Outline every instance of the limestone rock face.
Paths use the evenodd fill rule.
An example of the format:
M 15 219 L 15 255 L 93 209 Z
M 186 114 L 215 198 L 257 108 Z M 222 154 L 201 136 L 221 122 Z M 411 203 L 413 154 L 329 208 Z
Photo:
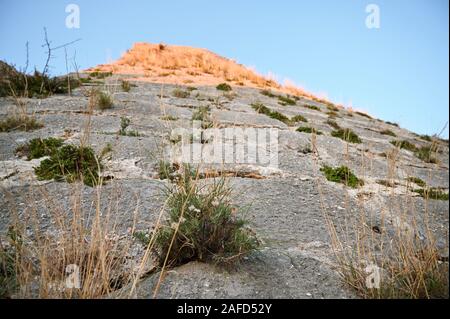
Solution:
M 225 269 L 206 264 L 193 262 L 168 270 L 157 297 L 165 298 L 353 298 L 357 295 L 340 280 L 328 225 L 329 220 L 341 226 L 352 216 L 365 215 L 368 234 L 379 237 L 378 230 L 388 237 L 399 232 L 422 239 L 428 236 L 423 221 L 425 216 L 431 216 L 429 225 L 440 251 L 448 254 L 448 244 L 445 239 L 448 233 L 449 212 L 448 201 L 422 198 L 414 189 L 422 188 L 406 178 L 418 177 L 428 185 L 448 193 L 449 183 L 449 143 L 437 138 L 430 142 L 405 129 L 340 108 L 332 118 L 340 128 L 349 128 L 358 135 L 362 143 L 348 143 L 332 135 L 333 128 L 330 124 L 329 105 L 303 97 L 295 98 L 295 105 L 281 105 L 278 98 L 261 94 L 261 90 L 253 87 L 232 86 L 232 97 L 210 85 L 174 84 L 133 81 L 130 92 L 122 92 L 119 81 L 127 76 L 114 75 L 76 89 L 71 96 L 57 95 L 44 99 L 25 99 L 26 106 L 44 124 L 43 128 L 28 132 L 14 131 L 0 134 L 0 235 L 4 236 L 15 216 L 25 216 L 32 209 L 37 209 L 41 229 L 51 233 L 53 225 L 41 194 L 51 194 L 51 200 L 70 216 L 72 203 L 70 199 L 74 193 L 82 193 L 80 207 L 91 211 L 98 196 L 97 189 L 76 183 L 37 180 L 33 170 L 42 159 L 30 161 L 16 156 L 15 147 L 37 137 L 63 137 L 65 144 L 79 144 L 86 135 L 86 127 L 89 122 L 88 142 L 99 155 L 108 143 L 112 150 L 102 158 L 103 176 L 110 179 L 101 189 L 100 207 L 111 215 L 117 226 L 116 231 L 119 236 L 126 236 L 132 228 L 146 232 L 155 225 L 164 202 L 164 188 L 170 181 L 159 178 L 158 166 L 161 159 L 171 162 L 179 144 L 192 147 L 191 134 L 184 134 L 182 130 L 193 131 L 199 149 L 222 141 L 225 146 L 247 142 L 238 138 L 229 139 L 225 134 L 203 141 L 207 130 L 216 129 L 222 132 L 229 128 L 275 130 L 277 139 L 271 142 L 269 154 L 277 157 L 277 162 L 263 163 L 256 158 L 250 164 L 246 158 L 224 162 L 201 163 L 200 168 L 205 174 L 205 182 L 214 177 L 225 176 L 233 190 L 232 201 L 240 207 L 249 207 L 245 217 L 262 242 L 261 249 L 245 258 L 236 269 Z M 332 167 L 347 166 L 356 176 L 364 181 L 364 185 L 354 189 L 327 180 L 320 170 L 325 165 Z M 110 90 L 114 100 L 113 108 L 104 110 L 94 110 L 88 122 L 88 85 Z M 427 163 L 408 150 L 394 148 L 392 140 L 407 140 L 419 148 L 433 143 L 437 148 L 435 163 Z M 132 297 L 147 298 L 151 296 L 160 273 L 156 271 L 142 278 L 132 293 Z M 290 119 L 301 114 L 308 122 L 295 122 L 255 111 L 254 103 L 260 103 Z M 208 127 L 192 128 L 192 116 L 201 108 L 206 108 Z M 14 106 L 11 99 L 0 98 L 0 117 L 5 117 Z M 138 240 L 130 250 L 131 259 L 141 256 L 145 248 Z M 127 130 L 138 134 L 119 134 L 122 116 L 131 120 Z M 321 135 L 295 131 L 299 126 L 315 128 Z M 172 94 L 175 89 L 190 91 L 189 97 L 176 97 Z M 118 293 L 128 294 L 130 286 L 124 286 Z M 410 216 L 415 216 L 418 226 L 414 227 Z M 350 230 L 348 246 L 355 239 Z M 343 235 L 344 228 L 338 227 L 338 235 Z M 242 147 L 245 152 L 251 143 Z M 387 129 L 393 135 L 385 135 Z

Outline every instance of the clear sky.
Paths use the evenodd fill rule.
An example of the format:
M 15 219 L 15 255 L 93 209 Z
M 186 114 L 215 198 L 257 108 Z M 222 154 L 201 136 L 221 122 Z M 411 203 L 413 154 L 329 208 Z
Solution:
M 116 59 L 135 42 L 142 41 L 203 47 L 256 69 L 262 74 L 275 73 L 281 81 L 286 78 L 315 93 L 326 93 L 331 100 L 352 105 L 382 119 L 397 122 L 402 126 L 421 134 L 433 134 L 440 131 L 449 118 L 449 0 L 324 0 L 296 1 L 230 0 L 226 1 L 194 0 L 147 1 L 81 0 L 59 1 L 53 0 L 0 0 L 0 59 L 21 66 L 25 65 L 25 43 L 29 41 L 30 65 L 41 70 L 45 62 L 45 49 L 41 47 L 43 40 L 43 26 L 47 28 L 49 37 L 54 46 L 80 38 L 83 39 L 69 48 L 68 53 L 71 58 L 76 54 L 76 60 L 81 69 Z M 72 3 L 80 7 L 80 29 L 67 29 L 65 7 Z M 380 28 L 366 28 L 366 6 L 372 3 L 378 5 L 380 12 Z M 51 64 L 53 74 L 61 74 L 65 72 L 64 51 L 58 50 Z M 448 127 L 443 136 L 448 138 Z

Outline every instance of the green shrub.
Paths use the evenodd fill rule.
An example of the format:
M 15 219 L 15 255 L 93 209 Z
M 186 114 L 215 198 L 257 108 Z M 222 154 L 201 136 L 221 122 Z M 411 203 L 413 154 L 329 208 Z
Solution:
M 31 140 L 27 143 L 16 148 L 16 154 L 23 156 L 27 156 L 27 159 L 30 160 L 46 156 L 50 156 L 54 154 L 57 150 L 59 148 L 63 145 L 63 140 L 61 139 L 51 137 L 44 139 L 39 138 L 35 138 Z
M 328 181 L 344 184 L 352 188 L 356 188 L 365 184 L 361 179 L 359 179 L 351 172 L 349 168 L 345 166 L 341 166 L 336 168 L 334 168 L 327 166 L 325 166 L 320 169 L 324 174 Z
M 397 136 L 392 130 L 386 129 L 381 131 L 380 130 L 380 134 L 385 135 L 387 135 L 395 137 Z
M 261 103 L 255 103 L 250 106 L 256 111 L 256 112 L 267 115 L 269 116 L 271 112 L 271 109 L 270 109 Z
M 432 146 L 423 146 L 417 149 L 416 149 L 415 153 L 414 153 L 416 157 L 427 163 L 437 163 L 437 158 L 434 156 L 436 152 L 436 148 Z
M 425 141 L 432 142 L 433 140 L 431 136 L 427 135 L 420 135 L 419 137 L 423 140 Z
M 30 131 L 38 129 L 43 127 L 44 125 L 38 121 L 36 119 L 34 116 L 24 115 L 16 115 L 12 116 L 7 116 L 4 120 L 0 120 L 0 132 L 23 131 Z
M 322 132 L 319 131 L 314 128 L 308 127 L 300 127 L 296 129 L 296 131 L 305 133 L 309 133 L 309 134 L 313 133 L 317 135 L 322 135 Z
M 309 121 L 306 118 L 301 115 L 295 115 L 295 116 L 291 118 L 291 122 L 295 123 L 298 122 L 303 122 L 307 123 Z
M 276 111 L 271 111 L 270 115 L 269 116 L 274 119 L 278 120 L 288 125 L 292 123 L 291 122 L 289 118 L 281 113 Z
M 362 112 L 356 111 L 355 113 L 363 117 L 365 117 L 369 119 L 374 119 L 369 115 L 367 114 Z
M 302 106 L 306 108 L 313 110 L 320 111 L 321 111 L 319 107 L 318 106 L 305 104 L 305 105 Z
M 225 184 L 224 179 L 214 182 L 208 186 L 200 187 L 188 172 L 178 180 L 177 185 L 167 190 L 167 196 L 168 220 L 160 227 L 156 231 L 154 251 L 159 258 L 160 265 L 164 265 L 167 256 L 167 266 L 172 267 L 196 260 L 203 262 L 212 262 L 218 264 L 230 264 L 237 261 L 257 248 L 259 243 L 254 233 L 246 227 L 246 221 L 237 216 L 237 208 L 230 203 L 229 198 L 230 190 Z
M 284 106 L 289 105 L 296 105 L 296 101 L 286 96 L 287 97 L 283 96 L 280 96 L 282 95 L 278 96 L 279 104 Z
M 344 129 L 340 128 L 342 129 L 335 130 L 331 132 L 332 137 L 336 137 L 348 142 L 353 143 L 360 143 L 362 142 L 358 135 L 351 130 L 347 128 Z
M 44 98 L 50 95 L 68 93 L 69 83 L 71 90 L 79 86 L 81 82 L 70 77 L 68 82 L 67 77 L 50 77 L 35 70 L 33 74 L 27 74 L 18 71 L 12 66 L 0 60 L 0 97 L 17 95 L 15 96 L 35 97 Z
M 395 146 L 400 148 L 401 149 L 405 149 L 412 152 L 416 152 L 418 150 L 416 146 L 410 142 L 406 140 L 398 140 L 396 141 L 391 141 L 390 143 Z
M 64 181 L 71 183 L 78 180 L 82 180 L 87 186 L 93 186 L 97 184 L 99 179 L 99 169 L 101 169 L 101 165 L 98 161 L 92 148 L 72 145 L 65 145 L 60 148 L 47 159 L 43 160 L 40 164 L 40 166 L 35 168 L 35 172 L 39 180 L 49 180 Z
M 260 92 L 262 95 L 267 96 L 273 98 L 279 96 L 275 94 L 268 90 L 261 90 Z
M 422 189 L 418 189 L 414 190 L 414 192 L 420 194 L 420 196 L 426 199 L 443 200 L 448 201 L 449 199 L 449 194 L 438 188 L 426 188 Z
M 422 187 L 426 187 L 426 182 L 421 179 L 417 177 L 409 177 L 408 176 L 407 181 L 414 183 L 419 186 Z
M 185 91 L 178 88 L 177 88 L 173 90 L 172 93 L 173 96 L 179 98 L 188 98 L 190 95 L 190 91 Z
M 264 114 L 272 118 L 280 121 L 288 125 L 291 124 L 291 120 L 286 116 L 276 111 L 274 111 L 268 108 L 264 105 L 260 103 L 256 103 L 251 105 L 254 110 L 259 113 Z
M 218 90 L 225 91 L 231 91 L 232 89 L 232 88 L 229 84 L 225 83 L 222 83 L 216 86 L 217 91 Z

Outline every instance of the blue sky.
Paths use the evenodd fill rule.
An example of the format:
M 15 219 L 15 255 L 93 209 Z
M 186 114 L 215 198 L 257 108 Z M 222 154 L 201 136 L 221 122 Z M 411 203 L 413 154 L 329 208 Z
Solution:
M 30 42 L 30 65 L 42 70 L 45 60 L 45 49 L 41 47 L 43 40 L 43 26 L 47 28 L 49 37 L 54 46 L 80 38 L 81 41 L 70 47 L 68 53 L 71 58 L 76 52 L 76 61 L 82 69 L 116 59 L 135 42 L 142 41 L 203 47 L 256 69 L 263 74 L 271 72 L 283 79 L 288 78 L 308 90 L 318 93 L 325 92 L 332 101 L 348 103 L 382 119 L 397 122 L 402 126 L 421 134 L 433 134 L 440 131 L 449 118 L 449 21 L 447 0 L 369 0 L 265 1 L 259 0 L 233 1 L 190 0 L 153 1 L 75 0 L 68 1 L 34 0 L 0 1 L 0 58 L 21 67 L 25 64 L 25 42 Z M 70 2 L 80 7 L 80 29 L 69 29 L 65 27 L 66 7 Z M 365 8 L 372 2 L 380 7 L 380 29 L 368 29 L 365 24 L 367 14 Z M 53 74 L 61 74 L 65 72 L 64 51 L 56 51 L 51 64 Z M 448 138 L 448 127 L 443 136 Z

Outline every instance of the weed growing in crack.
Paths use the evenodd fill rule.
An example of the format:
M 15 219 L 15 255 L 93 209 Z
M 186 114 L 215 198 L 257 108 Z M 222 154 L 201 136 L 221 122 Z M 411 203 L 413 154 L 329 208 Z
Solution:
M 329 166 L 325 166 L 320 169 L 324 174 L 328 181 L 331 181 L 337 183 L 341 183 L 346 185 L 352 188 L 356 188 L 364 185 L 364 182 L 351 172 L 351 171 L 348 167 L 344 166 L 333 168 Z

